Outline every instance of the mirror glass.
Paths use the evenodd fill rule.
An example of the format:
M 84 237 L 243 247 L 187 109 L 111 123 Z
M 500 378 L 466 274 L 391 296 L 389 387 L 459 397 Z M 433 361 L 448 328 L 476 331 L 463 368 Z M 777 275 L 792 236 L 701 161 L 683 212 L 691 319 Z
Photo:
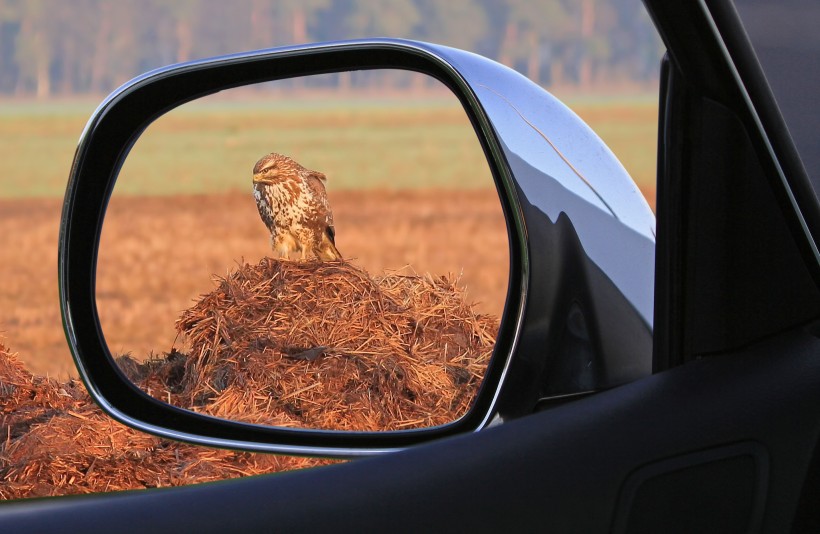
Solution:
M 398 430 L 443 425 L 457 419 L 469 411 L 490 360 L 507 291 L 509 263 L 506 225 L 490 168 L 469 119 L 453 93 L 430 77 L 402 71 L 383 70 L 321 75 L 233 89 L 177 107 L 151 124 L 134 145 L 119 175 L 105 219 L 97 266 L 97 304 L 106 343 L 125 375 L 150 396 L 186 409 L 234 420 L 282 427 L 363 431 Z

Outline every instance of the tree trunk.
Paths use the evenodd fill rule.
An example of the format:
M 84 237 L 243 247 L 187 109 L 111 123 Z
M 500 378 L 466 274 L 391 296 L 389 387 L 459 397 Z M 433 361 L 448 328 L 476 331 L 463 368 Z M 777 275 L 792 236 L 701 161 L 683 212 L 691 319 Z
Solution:
M 108 1 L 101 4 L 100 23 L 98 30 L 96 34 L 91 69 L 90 89 L 99 93 L 106 93 L 110 88 L 106 86 L 105 79 L 105 74 L 107 70 L 108 58 L 108 52 L 110 44 L 111 20 L 111 5 Z
M 551 87 L 554 89 L 558 89 L 564 87 L 564 65 L 562 61 L 557 58 L 553 58 L 550 64 L 550 71 Z
M 38 58 L 36 80 L 37 78 L 37 86 L 36 95 L 38 99 L 45 99 L 49 97 L 51 93 L 51 81 L 49 59 L 47 55 L 39 55 Z
M 176 61 L 180 63 L 188 61 L 191 59 L 191 54 L 193 41 L 192 30 L 190 21 L 182 14 L 176 23 L 177 53 Z
M 51 57 L 46 29 L 38 27 L 34 38 L 36 59 L 36 95 L 38 99 L 47 99 L 51 94 L 51 74 L 50 69 Z
M 270 46 L 269 41 L 269 17 L 263 0 L 253 0 L 251 11 L 250 23 L 251 33 L 251 46 L 254 48 L 264 48 Z
M 529 49 L 527 67 L 527 74 L 531 81 L 537 84 L 540 83 L 540 70 L 541 66 L 540 55 L 540 43 L 537 33 L 533 30 L 531 30 L 528 35 L 528 45 Z
M 118 60 L 111 62 L 107 70 L 110 74 L 110 78 L 109 82 L 114 87 L 121 85 L 127 81 L 139 72 L 139 56 L 137 55 L 139 48 L 135 25 L 125 24 L 118 28 L 115 34 L 116 39 L 112 45 L 110 54 Z M 128 15 L 132 14 L 129 10 Z
M 76 90 L 76 72 L 79 66 L 76 60 L 76 41 L 70 37 L 64 41 L 61 50 L 61 59 L 62 67 L 61 72 L 59 94 L 73 94 Z
M 594 0 L 582 0 L 581 37 L 584 44 L 584 51 L 579 68 L 579 83 L 581 88 L 587 90 L 591 87 L 593 68 L 591 52 L 587 45 L 594 35 L 595 19 L 595 5 Z
M 301 44 L 307 42 L 306 17 L 303 8 L 296 6 L 292 14 L 292 28 L 293 44 Z
M 514 50 L 517 44 L 518 36 L 517 25 L 511 21 L 508 21 L 505 28 L 504 38 L 503 38 L 499 55 L 499 59 L 500 63 L 512 68 L 515 60 L 514 55 Z

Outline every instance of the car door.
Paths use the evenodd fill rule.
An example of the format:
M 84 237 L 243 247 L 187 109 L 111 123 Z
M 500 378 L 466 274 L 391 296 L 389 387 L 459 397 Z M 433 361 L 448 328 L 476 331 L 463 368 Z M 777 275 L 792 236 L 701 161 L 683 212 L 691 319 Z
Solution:
M 6 530 L 167 531 L 386 531 L 727 532 L 817 531 L 820 521 L 816 500 L 820 494 L 820 343 L 818 332 L 820 267 L 816 241 L 820 209 L 808 175 L 817 175 L 808 158 L 801 161 L 732 2 L 725 0 L 675 3 L 647 0 L 646 4 L 669 49 L 662 67 L 660 102 L 654 355 L 652 376 L 471 434 L 452 437 L 392 454 L 313 470 L 160 491 L 19 503 L 0 510 Z

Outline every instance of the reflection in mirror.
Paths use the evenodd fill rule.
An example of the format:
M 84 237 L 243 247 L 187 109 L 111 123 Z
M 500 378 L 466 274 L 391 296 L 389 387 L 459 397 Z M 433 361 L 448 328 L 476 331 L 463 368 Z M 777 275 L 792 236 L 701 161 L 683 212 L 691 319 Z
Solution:
M 104 335 L 123 372 L 147 394 L 180 407 L 224 418 L 273 426 L 343 430 L 398 430 L 447 424 L 468 413 L 492 353 L 507 289 L 509 262 L 506 226 L 489 166 L 466 114 L 455 97 L 431 77 L 400 71 L 374 71 L 316 76 L 231 90 L 181 106 L 156 120 L 136 142 L 121 171 L 106 215 L 98 260 L 97 303 Z

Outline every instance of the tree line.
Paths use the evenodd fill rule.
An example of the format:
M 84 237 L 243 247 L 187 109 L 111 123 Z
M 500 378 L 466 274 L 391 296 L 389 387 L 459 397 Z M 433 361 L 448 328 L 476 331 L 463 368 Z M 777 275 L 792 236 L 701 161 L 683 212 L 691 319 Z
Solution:
M 639 0 L 177 0 L 0 0 L 0 94 L 49 96 L 106 93 L 141 72 L 167 64 L 222 54 L 307 42 L 380 36 L 399 37 L 424 40 L 471 50 L 516 68 L 538 83 L 549 86 L 593 89 L 608 84 L 640 85 L 655 82 L 663 48 Z

